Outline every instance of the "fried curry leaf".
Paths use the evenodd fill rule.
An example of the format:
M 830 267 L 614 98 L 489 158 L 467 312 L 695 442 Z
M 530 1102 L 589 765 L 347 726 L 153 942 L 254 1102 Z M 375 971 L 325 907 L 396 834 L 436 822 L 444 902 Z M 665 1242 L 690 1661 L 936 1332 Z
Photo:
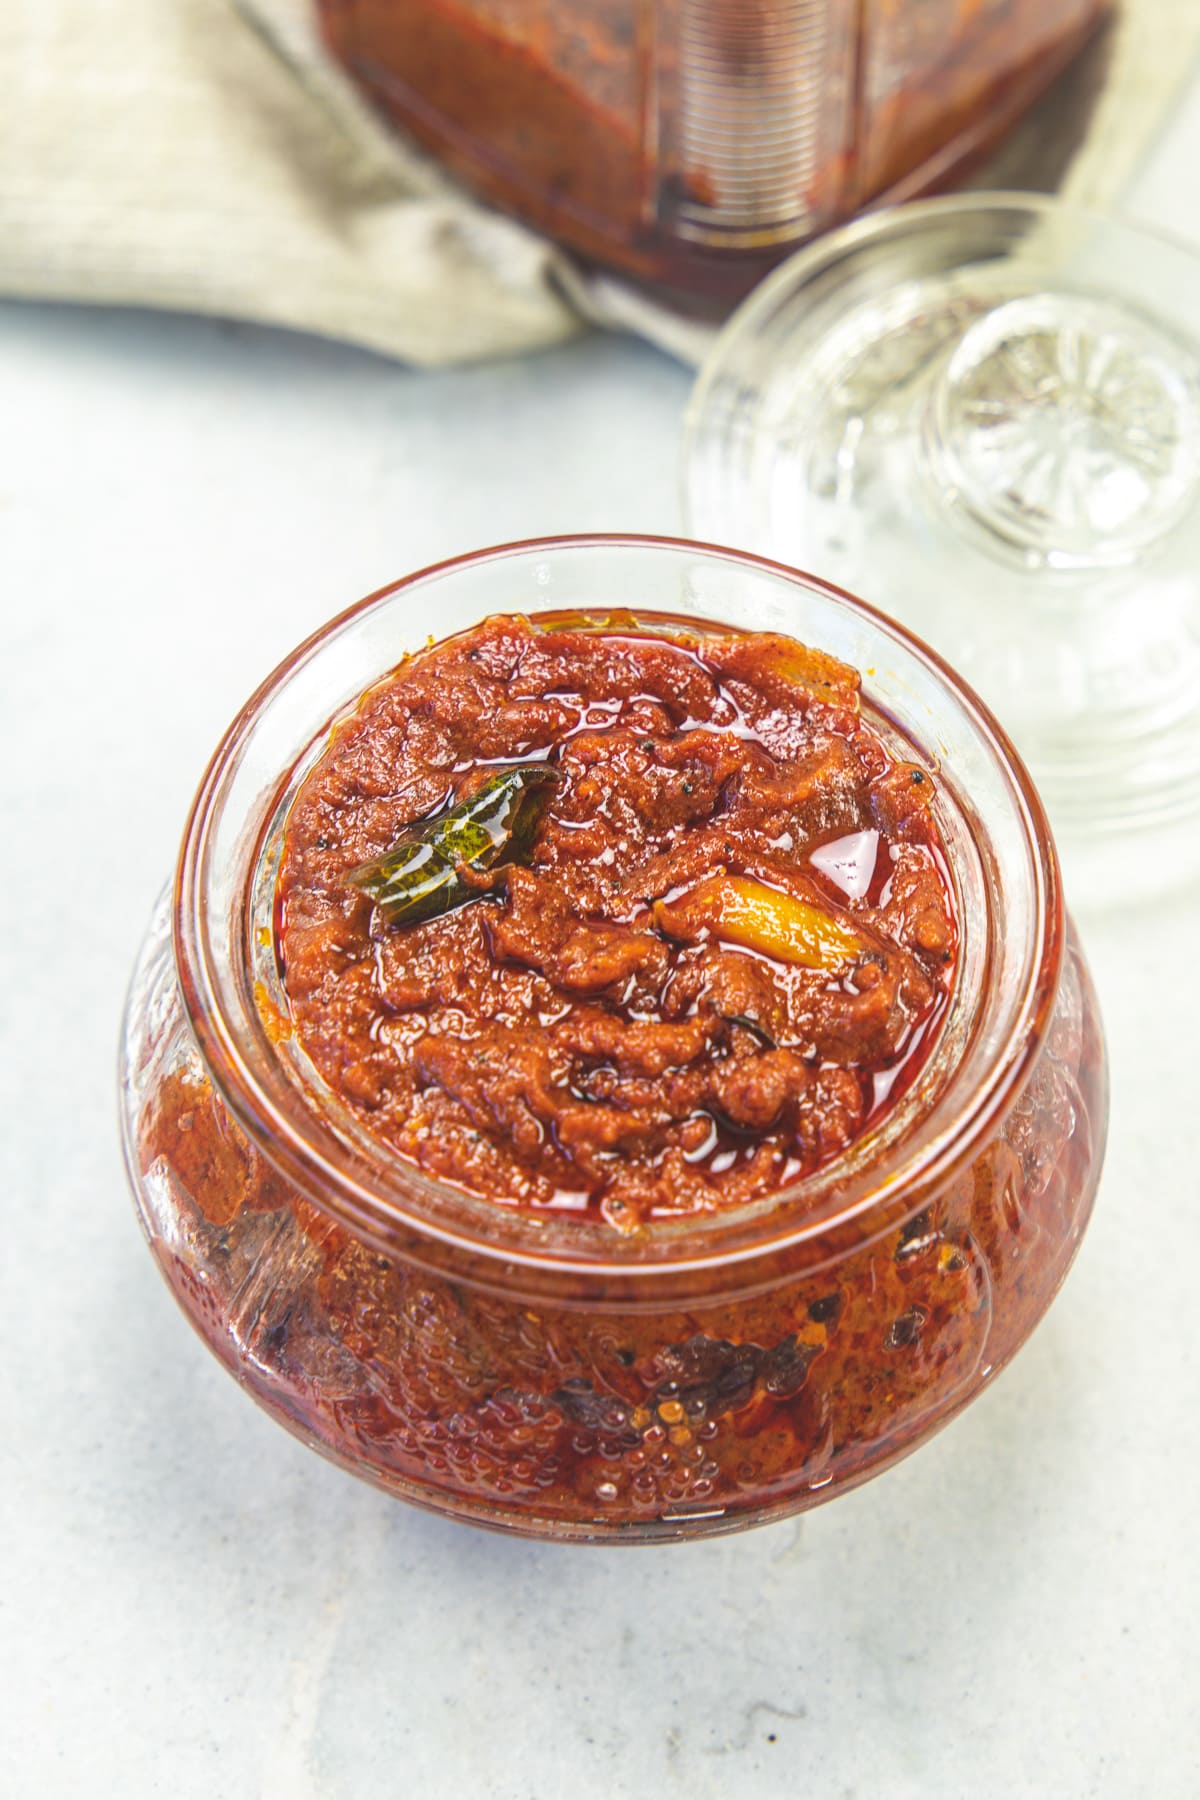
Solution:
M 484 888 L 471 883 L 469 874 L 482 874 L 527 855 L 547 800 L 562 778 L 545 763 L 521 765 L 495 772 L 469 797 L 407 827 L 385 854 L 352 870 L 347 879 L 376 903 L 388 925 L 408 925 L 432 919 L 479 897 Z

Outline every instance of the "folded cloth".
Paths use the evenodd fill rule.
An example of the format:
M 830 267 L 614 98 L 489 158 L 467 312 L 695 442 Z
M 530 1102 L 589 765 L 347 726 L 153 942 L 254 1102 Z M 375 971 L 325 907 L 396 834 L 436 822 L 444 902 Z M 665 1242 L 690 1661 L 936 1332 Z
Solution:
M 687 360 L 699 360 L 712 333 L 609 278 L 584 274 L 564 251 L 464 193 L 434 162 L 381 122 L 321 46 L 311 0 L 5 0 L 0 10 L 0 293 L 14 296 L 155 306 L 251 319 L 340 338 L 426 366 L 523 351 L 564 341 L 591 322 L 634 330 Z M 1179 8 L 1176 0 L 1131 0 L 1114 62 L 1118 72 L 1098 111 L 1123 148 L 1096 148 L 1081 197 L 1101 200 L 1157 124 L 1200 36 L 1200 8 Z M 1114 93 L 1123 57 L 1138 79 L 1133 115 Z

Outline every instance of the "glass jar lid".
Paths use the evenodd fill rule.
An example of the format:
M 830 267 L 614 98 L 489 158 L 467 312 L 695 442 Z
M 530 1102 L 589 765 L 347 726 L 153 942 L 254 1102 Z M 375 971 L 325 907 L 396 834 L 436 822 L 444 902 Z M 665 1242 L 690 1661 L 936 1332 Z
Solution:
M 897 618 L 943 653 L 982 694 L 1023 751 L 1049 808 L 1077 903 L 1107 899 L 1120 856 L 1118 899 L 1160 887 L 1200 863 L 1200 256 L 1158 233 L 1032 195 L 968 195 L 890 209 L 827 236 L 786 263 L 747 300 L 720 334 L 692 394 L 685 451 L 685 504 L 691 533 L 768 555 L 842 584 Z

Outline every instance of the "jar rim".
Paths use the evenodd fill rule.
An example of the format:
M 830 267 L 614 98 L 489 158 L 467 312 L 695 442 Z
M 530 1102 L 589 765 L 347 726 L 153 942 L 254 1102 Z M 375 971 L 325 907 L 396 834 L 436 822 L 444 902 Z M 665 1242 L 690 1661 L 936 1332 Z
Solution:
M 915 1211 L 972 1159 L 1019 1095 L 1041 1043 L 1056 992 L 1063 945 L 1063 908 L 1056 855 L 1044 809 L 1021 758 L 987 707 L 944 659 L 882 611 L 816 576 L 744 551 L 673 536 L 591 532 L 517 540 L 438 561 L 374 591 L 319 627 L 278 664 L 236 714 L 210 760 L 189 812 L 176 868 L 172 913 L 174 953 L 185 1012 L 214 1087 L 258 1150 L 323 1212 L 385 1249 L 401 1235 L 410 1254 L 413 1244 L 482 1260 L 485 1266 L 615 1280 L 672 1275 L 754 1260 L 809 1245 L 850 1224 L 859 1229 Z M 525 555 L 626 551 L 679 553 L 795 584 L 845 609 L 901 646 L 955 700 L 1007 779 L 1032 871 L 1032 930 L 1001 1040 L 986 1070 L 933 1138 L 906 1150 L 845 1196 L 842 1158 L 759 1201 L 674 1220 L 650 1220 L 628 1237 L 605 1227 L 599 1252 L 581 1221 L 569 1223 L 570 1244 L 549 1249 L 529 1239 L 527 1215 L 428 1175 L 373 1140 L 366 1152 L 331 1129 L 312 1107 L 282 1105 L 247 1048 L 244 1031 L 217 979 L 206 902 L 206 869 L 227 780 L 263 712 L 343 631 L 401 593 L 461 571 Z M 312 722 L 317 734 L 328 729 L 329 716 Z M 253 880 L 257 851 L 248 865 L 247 886 Z

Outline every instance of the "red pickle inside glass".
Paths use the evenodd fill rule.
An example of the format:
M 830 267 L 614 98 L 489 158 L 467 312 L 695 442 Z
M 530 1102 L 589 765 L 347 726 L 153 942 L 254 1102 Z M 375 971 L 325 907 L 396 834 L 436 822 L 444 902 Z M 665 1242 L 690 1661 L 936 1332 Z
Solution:
M 956 917 L 928 769 L 895 758 L 860 713 L 857 672 L 778 634 L 670 635 L 538 627 L 526 618 L 504 614 L 414 656 L 368 694 L 339 727 L 290 807 L 279 880 L 278 947 L 295 1030 L 323 1079 L 388 1150 L 495 1203 L 597 1214 L 619 1229 L 760 1199 L 831 1160 L 876 1124 L 919 1070 L 954 976 Z M 857 896 L 826 859 L 848 836 L 870 838 L 873 864 Z
M 1103 1152 L 1107 1073 L 1095 997 L 1059 893 L 1057 864 L 1038 796 L 1000 729 L 957 677 L 900 627 L 817 580 L 740 554 L 657 540 L 581 538 L 502 547 L 408 578 L 337 619 L 263 685 L 217 749 L 187 825 L 176 882 L 156 915 L 132 981 L 121 1068 L 125 1149 L 142 1227 L 183 1312 L 244 1388 L 304 1442 L 398 1497 L 464 1521 L 552 1539 L 635 1543 L 729 1531 L 813 1506 L 887 1467 L 955 1415 L 1020 1348 L 1058 1291 L 1089 1219 Z M 353 873 L 473 801 L 506 770 L 553 769 L 534 828 L 506 862 L 461 857 L 452 907 L 418 922 L 391 922 Z M 787 619 L 816 650 L 757 627 Z

